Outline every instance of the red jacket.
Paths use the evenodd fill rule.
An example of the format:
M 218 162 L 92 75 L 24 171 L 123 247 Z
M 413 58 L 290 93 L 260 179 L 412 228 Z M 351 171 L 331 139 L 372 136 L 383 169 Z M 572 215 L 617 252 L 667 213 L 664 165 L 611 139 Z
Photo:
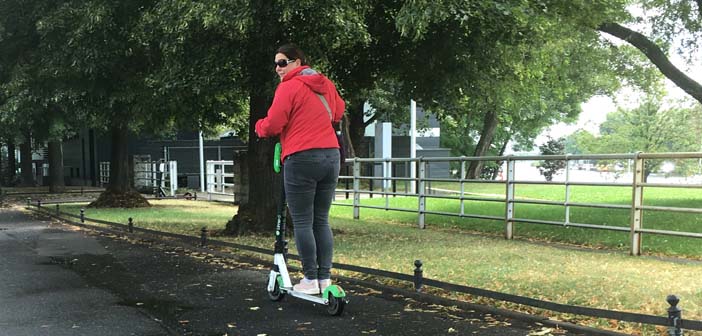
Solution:
M 286 74 L 276 90 L 274 98 L 266 117 L 257 121 L 255 127 L 256 134 L 260 137 L 267 137 L 280 135 L 283 159 L 291 154 L 309 149 L 326 148 L 339 148 L 337 139 L 328 113 L 322 102 L 315 93 L 323 94 L 330 108 L 334 122 L 338 123 L 342 118 L 345 108 L 345 103 L 338 93 L 335 86 L 329 79 L 306 66 L 301 66 Z

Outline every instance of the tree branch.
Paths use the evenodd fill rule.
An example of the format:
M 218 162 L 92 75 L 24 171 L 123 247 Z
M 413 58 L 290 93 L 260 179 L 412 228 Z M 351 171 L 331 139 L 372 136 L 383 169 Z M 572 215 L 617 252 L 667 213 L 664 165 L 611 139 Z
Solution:
M 653 42 L 643 35 L 637 32 L 616 23 L 603 23 L 597 29 L 623 40 L 629 43 L 644 53 L 649 60 L 668 78 L 683 90 L 699 102 L 702 103 L 702 85 L 686 75 L 671 63 L 663 51 Z M 700 3 L 702 0 L 695 0 Z

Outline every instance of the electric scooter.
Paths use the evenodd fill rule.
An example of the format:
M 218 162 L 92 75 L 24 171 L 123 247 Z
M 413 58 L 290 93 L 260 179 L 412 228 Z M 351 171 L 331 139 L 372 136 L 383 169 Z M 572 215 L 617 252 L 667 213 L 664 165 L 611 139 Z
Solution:
M 288 242 L 285 240 L 286 222 L 286 204 L 284 186 L 283 184 L 281 199 L 277 209 L 277 218 L 275 235 L 274 260 L 274 264 L 270 272 L 267 288 L 269 298 L 273 301 L 281 301 L 288 293 L 292 296 L 316 303 L 327 306 L 327 311 L 330 315 L 337 316 L 342 314 L 347 301 L 346 295 L 343 289 L 337 285 L 331 285 L 324 290 L 321 294 L 313 295 L 298 292 L 294 290 L 288 271 L 286 263 L 288 250 L 287 246 Z M 275 147 L 274 158 L 274 169 L 276 173 L 280 173 L 281 167 L 281 146 L 278 142 Z

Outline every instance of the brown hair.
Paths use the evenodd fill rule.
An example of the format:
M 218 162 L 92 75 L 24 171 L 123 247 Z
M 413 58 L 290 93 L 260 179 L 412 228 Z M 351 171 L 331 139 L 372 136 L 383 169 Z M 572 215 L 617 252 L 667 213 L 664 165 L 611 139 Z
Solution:
M 289 43 L 281 46 L 277 49 L 276 53 L 281 53 L 285 55 L 289 59 L 300 60 L 301 65 L 308 65 L 306 57 L 303 51 L 295 45 L 291 43 Z

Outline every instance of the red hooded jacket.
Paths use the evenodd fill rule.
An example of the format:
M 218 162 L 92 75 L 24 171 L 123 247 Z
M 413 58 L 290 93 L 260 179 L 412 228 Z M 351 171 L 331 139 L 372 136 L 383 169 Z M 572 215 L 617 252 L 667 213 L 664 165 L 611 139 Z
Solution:
M 255 127 L 256 134 L 261 138 L 280 135 L 283 161 L 288 155 L 310 149 L 333 148 L 340 148 L 328 112 L 320 99 L 315 93 L 323 94 L 330 108 L 334 123 L 338 123 L 342 118 L 345 108 L 345 103 L 338 93 L 335 86 L 328 78 L 306 66 L 301 66 L 286 74 L 276 90 L 274 98 L 266 117 L 257 121 Z

